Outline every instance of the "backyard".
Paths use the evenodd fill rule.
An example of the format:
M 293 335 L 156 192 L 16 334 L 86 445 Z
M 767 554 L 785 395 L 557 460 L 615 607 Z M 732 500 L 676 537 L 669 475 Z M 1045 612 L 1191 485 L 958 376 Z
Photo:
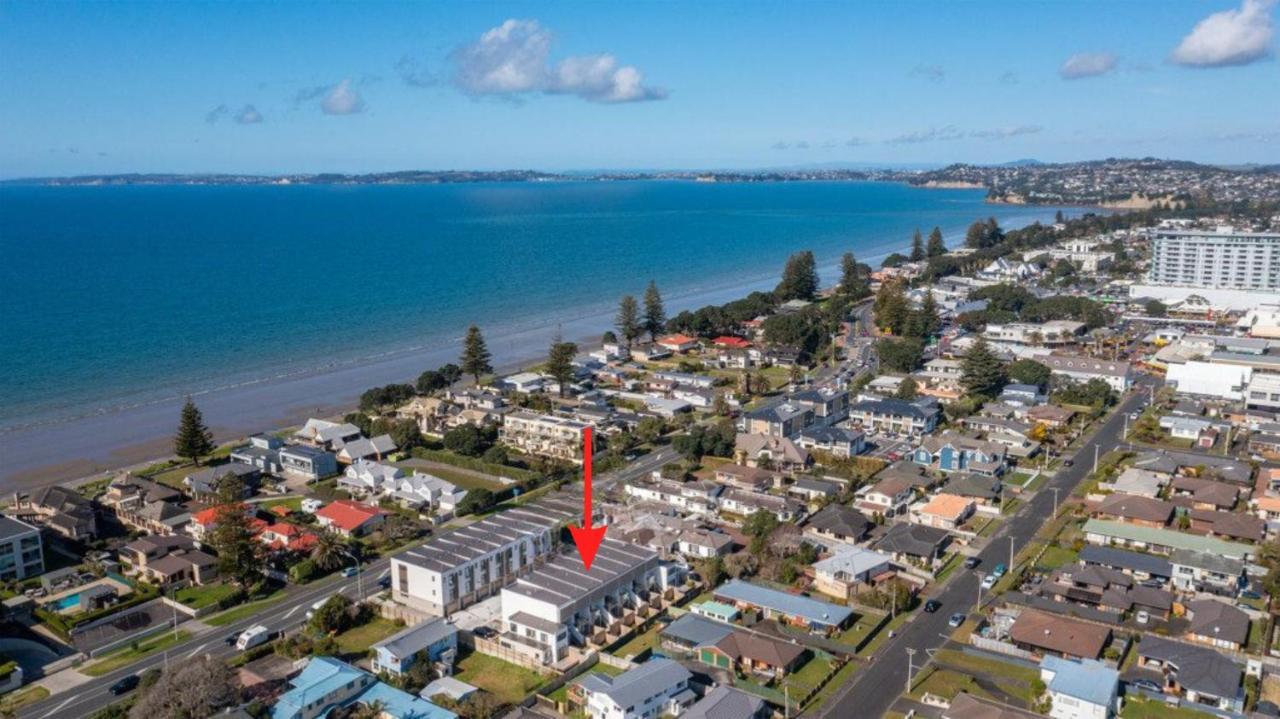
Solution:
M 546 682 L 545 677 L 533 671 L 488 655 L 472 652 L 457 663 L 455 677 L 459 680 L 488 691 L 504 703 L 518 703 L 527 695 Z
M 404 628 L 402 624 L 382 617 L 376 617 L 367 623 L 351 628 L 334 636 L 344 655 L 363 655 L 368 653 L 370 646 L 394 634 Z
M 660 642 L 659 632 L 664 625 L 656 621 L 649 629 L 642 633 L 633 636 L 621 645 L 609 652 L 615 656 L 622 658 L 633 657 L 646 650 L 657 650 Z

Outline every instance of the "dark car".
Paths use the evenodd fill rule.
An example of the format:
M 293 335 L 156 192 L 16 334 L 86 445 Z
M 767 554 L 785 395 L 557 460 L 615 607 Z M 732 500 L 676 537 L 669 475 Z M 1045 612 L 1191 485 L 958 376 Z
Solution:
M 490 627 L 484 626 L 474 628 L 473 633 L 474 635 L 484 639 L 488 639 L 496 636 L 497 632 Z
M 1074 464 L 1074 460 L 1070 458 L 1063 460 L 1063 466 L 1066 467 L 1072 467 Z
M 1256 591 L 1252 590 L 1246 590 L 1241 592 L 1240 596 L 1245 599 L 1254 600 L 1262 600 L 1262 595 Z
M 967 569 L 972 569 L 976 567 L 981 563 L 981 559 L 975 556 L 974 557 L 970 557 L 965 560 L 964 565 Z
M 377 583 L 380 588 L 387 589 L 391 587 L 391 576 L 386 576 L 379 579 Z
M 1163 688 L 1153 681 L 1139 678 L 1129 681 L 1128 684 L 1134 688 L 1141 689 L 1156 693 L 1163 693 Z
M 133 690 L 138 686 L 140 680 L 137 675 L 129 675 L 119 680 L 109 688 L 110 693 L 114 695 L 120 695 Z
M 240 633 L 234 633 L 224 638 L 224 643 L 228 646 L 234 646 L 238 639 Z
M 926 601 L 923 607 L 924 611 L 929 613 L 933 613 L 937 611 L 942 605 L 937 599 L 931 599 Z

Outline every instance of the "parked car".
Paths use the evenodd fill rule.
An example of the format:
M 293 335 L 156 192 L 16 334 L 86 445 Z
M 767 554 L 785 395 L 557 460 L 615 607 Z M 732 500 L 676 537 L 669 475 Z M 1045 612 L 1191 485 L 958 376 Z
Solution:
M 1245 590 L 1240 593 L 1241 598 L 1245 599 L 1254 600 L 1260 600 L 1263 598 L 1261 594 L 1256 591 L 1252 590 Z
M 271 632 L 266 626 L 260 625 L 256 625 L 246 630 L 240 634 L 235 645 L 238 650 L 243 651 L 260 645 L 265 643 L 271 639 Z
M 112 685 L 109 689 L 110 693 L 117 696 L 133 690 L 139 685 L 140 681 L 139 676 L 135 674 L 124 677 Z
M 1004 576 L 1007 571 L 1007 567 L 1002 563 L 996 565 L 992 573 L 997 579 Z
M 391 576 L 386 576 L 379 579 L 377 583 L 380 588 L 387 589 L 391 587 Z
M 992 589 L 998 580 L 998 577 L 993 573 L 985 576 L 981 583 L 982 588 L 988 590 Z
M 974 556 L 967 558 L 964 563 L 964 566 L 969 569 L 976 568 L 981 562 L 981 558 Z
M 497 635 L 497 633 L 493 628 L 485 626 L 478 626 L 473 631 L 474 635 L 483 639 L 490 639 Z
M 342 577 L 355 577 L 359 572 L 358 567 L 346 567 L 342 572 Z
M 1074 465 L 1074 461 L 1072 458 L 1068 458 L 1063 461 L 1063 466 L 1066 467 L 1071 467 Z
M 1128 683 L 1132 687 L 1145 690 L 1156 693 L 1163 693 L 1163 688 L 1151 680 L 1139 678 L 1140 679 L 1129 680 Z
M 937 611 L 941 606 L 941 602 L 935 599 L 931 599 L 926 601 L 923 607 L 924 611 L 928 613 L 933 613 Z
M 965 622 L 966 615 L 962 613 L 954 613 L 949 617 L 948 625 L 953 628 L 958 628 Z
M 1150 614 L 1146 611 L 1141 610 L 1137 612 L 1135 619 L 1138 623 L 1144 625 L 1150 622 Z

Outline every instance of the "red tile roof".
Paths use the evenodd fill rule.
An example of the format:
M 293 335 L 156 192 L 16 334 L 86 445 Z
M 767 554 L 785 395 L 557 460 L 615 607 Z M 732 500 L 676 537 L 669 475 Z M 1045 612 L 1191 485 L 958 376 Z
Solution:
M 714 339 L 713 342 L 716 346 L 739 349 L 743 349 L 751 346 L 751 342 L 739 337 L 727 336 L 721 336 Z
M 658 340 L 658 344 L 663 345 L 682 345 L 697 342 L 696 338 L 681 334 L 674 334 L 663 337 Z
M 214 505 L 198 512 L 193 515 L 192 521 L 197 524 L 207 527 L 215 524 L 218 516 L 226 505 Z M 246 504 L 239 505 L 246 513 L 250 513 L 250 507 Z
M 386 514 L 384 510 L 374 506 L 349 500 L 337 500 L 323 507 L 315 513 L 316 518 L 325 518 L 333 525 L 345 531 L 350 532 L 354 531 L 375 517 Z
M 285 523 L 276 523 L 265 527 L 260 535 L 260 540 L 274 550 L 287 549 L 297 551 L 309 551 L 315 544 L 318 538 L 313 534 L 291 524 Z

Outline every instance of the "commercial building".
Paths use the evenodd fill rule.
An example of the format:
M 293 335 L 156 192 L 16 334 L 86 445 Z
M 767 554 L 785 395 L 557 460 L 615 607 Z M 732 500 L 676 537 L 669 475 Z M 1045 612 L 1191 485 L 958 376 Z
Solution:
M 448 615 L 492 594 L 519 575 L 529 571 L 552 552 L 561 527 L 575 514 L 564 502 L 543 500 L 537 503 L 498 514 L 478 522 L 438 536 L 428 543 L 392 558 L 392 591 L 394 600 L 434 615 Z
M 44 573 L 43 550 L 39 528 L 21 521 L 0 515 L 0 581 L 20 580 Z
M 503 443 L 527 453 L 581 463 L 583 454 L 583 431 L 589 424 L 571 419 L 521 410 L 506 415 L 500 431 L 500 439 Z
M 1262 233 L 1238 231 L 1230 227 L 1220 227 L 1213 231 L 1158 230 L 1152 239 L 1152 257 L 1148 280 L 1153 284 L 1218 289 L 1280 291 L 1280 233 Z
M 610 629 L 625 616 L 661 602 L 659 594 L 674 583 L 671 568 L 661 563 L 656 551 L 606 537 L 600 546 L 589 570 L 584 568 L 582 558 L 575 552 L 561 554 L 501 590 L 502 633 L 498 639 L 504 647 L 535 658 L 545 664 L 556 664 L 568 654 L 570 645 L 585 646 L 589 640 Z

